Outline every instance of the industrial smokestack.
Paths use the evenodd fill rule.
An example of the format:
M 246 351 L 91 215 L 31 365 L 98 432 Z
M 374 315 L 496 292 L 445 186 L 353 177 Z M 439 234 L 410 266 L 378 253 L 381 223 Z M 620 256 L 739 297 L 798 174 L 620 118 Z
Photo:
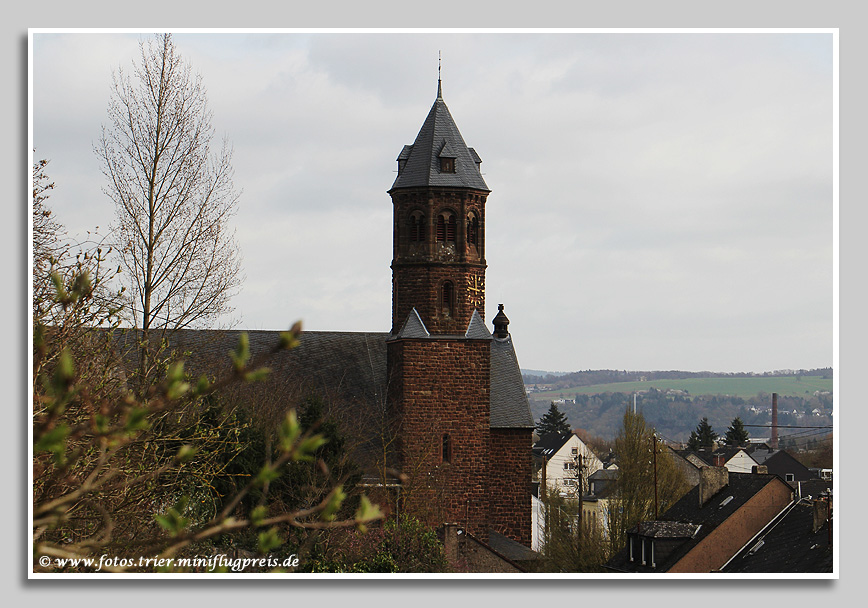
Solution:
M 778 405 L 777 407 L 778 397 L 777 393 L 772 393 L 772 424 L 770 444 L 771 449 L 778 449 L 778 435 L 777 431 L 778 423 Z

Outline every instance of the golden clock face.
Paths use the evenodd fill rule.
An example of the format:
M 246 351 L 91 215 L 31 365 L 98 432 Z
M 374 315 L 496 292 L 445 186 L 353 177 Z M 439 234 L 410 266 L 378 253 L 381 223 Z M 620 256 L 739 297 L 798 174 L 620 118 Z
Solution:
M 472 275 L 469 279 L 468 289 L 470 305 L 478 308 L 482 305 L 484 297 L 484 279 L 478 275 Z

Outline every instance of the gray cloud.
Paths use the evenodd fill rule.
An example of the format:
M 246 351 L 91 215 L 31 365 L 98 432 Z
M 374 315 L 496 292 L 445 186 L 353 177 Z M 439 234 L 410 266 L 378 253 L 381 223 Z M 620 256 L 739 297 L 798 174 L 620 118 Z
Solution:
M 524 367 L 569 370 L 590 368 L 756 370 L 832 364 L 832 75 L 831 34 L 500 34 L 482 33 L 412 34 L 181 34 L 176 39 L 180 50 L 203 75 L 218 132 L 232 140 L 237 184 L 244 192 L 236 223 L 244 254 L 247 283 L 235 302 L 244 327 L 280 328 L 301 317 L 309 328 L 383 331 L 390 323 L 391 204 L 387 195 L 402 145 L 412 142 L 436 94 L 437 50 L 443 51 L 444 96 L 467 143 L 481 154 L 486 181 L 492 189 L 487 216 L 488 316 L 504 301 Z M 49 202 L 74 234 L 114 218 L 91 147 L 105 115 L 112 70 L 136 58 L 139 35 L 39 34 L 34 36 L 33 134 L 37 157 L 51 158 L 50 173 L 58 186 Z

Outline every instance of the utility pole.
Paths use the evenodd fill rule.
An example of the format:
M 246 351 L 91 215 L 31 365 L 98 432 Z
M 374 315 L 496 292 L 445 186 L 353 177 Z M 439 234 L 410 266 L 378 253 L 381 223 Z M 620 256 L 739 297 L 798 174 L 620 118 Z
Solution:
M 652 433 L 652 446 L 654 478 L 654 516 L 655 522 L 658 518 L 658 501 L 657 478 L 656 440 L 656 433 Z
M 578 456 L 578 483 L 579 491 L 578 489 L 579 505 L 579 523 L 581 529 L 582 518 L 583 496 L 583 472 L 584 468 L 583 459 L 583 454 L 579 453 Z
M 576 545 L 578 555 L 581 555 L 581 544 L 583 515 L 583 473 L 584 467 L 583 458 L 583 454 L 579 452 L 577 455 L 577 470 L 578 492 L 578 513 L 577 524 Z

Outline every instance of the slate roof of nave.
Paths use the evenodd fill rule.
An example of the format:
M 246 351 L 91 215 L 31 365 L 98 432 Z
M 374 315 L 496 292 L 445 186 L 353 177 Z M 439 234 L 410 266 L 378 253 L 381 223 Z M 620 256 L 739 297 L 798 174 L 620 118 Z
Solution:
M 385 332 L 302 331 L 299 346 L 291 350 L 275 352 L 264 364 L 272 370 L 265 380 L 251 385 L 251 392 L 289 409 L 310 394 L 318 394 L 352 407 L 360 418 L 368 419 L 382 413 L 385 404 L 388 381 L 387 377 L 386 342 L 394 337 Z M 271 352 L 279 340 L 279 331 L 259 330 L 179 330 L 172 335 L 171 347 L 185 362 L 185 368 L 195 379 L 204 373 L 211 378 L 231 373 L 232 365 L 229 353 L 236 348 L 241 334 L 247 332 L 252 358 Z M 511 337 L 503 339 L 491 338 L 491 428 L 531 428 L 533 423 Z M 118 340 L 131 344 L 132 332 L 118 331 Z M 481 336 L 479 326 L 474 326 L 473 336 L 456 336 L 456 339 L 477 339 Z M 127 364 L 134 367 L 137 359 L 133 354 Z

